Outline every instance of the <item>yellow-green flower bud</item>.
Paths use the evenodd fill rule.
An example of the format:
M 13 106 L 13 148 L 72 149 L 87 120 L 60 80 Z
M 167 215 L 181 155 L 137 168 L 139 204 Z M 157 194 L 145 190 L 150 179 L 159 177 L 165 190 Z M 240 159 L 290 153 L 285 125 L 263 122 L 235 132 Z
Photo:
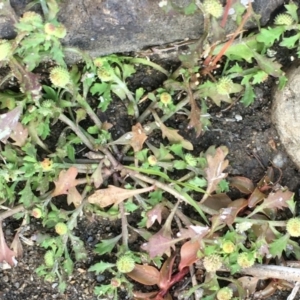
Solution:
M 53 267 L 54 263 L 54 253 L 50 250 L 46 252 L 44 256 L 44 261 L 46 266 L 51 267 Z
M 235 251 L 235 247 L 234 243 L 228 240 L 226 241 L 224 241 L 222 245 L 222 249 L 224 253 L 229 254 Z
M 63 88 L 67 86 L 70 82 L 70 75 L 67 69 L 58 66 L 53 68 L 50 73 L 50 79 L 54 86 Z
M 103 82 L 107 82 L 112 80 L 113 79 L 112 76 L 111 72 L 106 68 L 100 67 L 97 72 L 97 75 L 99 79 Z
M 94 59 L 94 65 L 99 68 L 101 68 L 103 66 L 106 61 L 104 58 L 99 57 L 99 58 Z
M 12 48 L 10 42 L 6 40 L 0 40 L 0 61 L 2 61 L 7 60 L 11 53 Z
M 41 218 L 43 214 L 41 209 L 39 208 L 34 208 L 31 213 L 32 216 L 37 219 Z
M 206 256 L 203 261 L 203 265 L 207 272 L 214 272 L 221 268 L 222 264 L 222 259 L 219 255 L 215 254 L 211 254 L 213 255 Z
M 60 222 L 55 225 L 55 230 L 57 234 L 62 235 L 66 234 L 68 232 L 68 228 L 66 224 L 64 223 Z
M 161 103 L 165 105 L 166 107 L 167 105 L 172 103 L 172 97 L 169 93 L 165 92 L 164 92 L 160 94 L 160 99 Z
M 156 165 L 157 163 L 157 159 L 154 155 L 150 155 L 147 160 L 148 160 L 149 165 L 152 166 Z
M 255 258 L 253 254 L 251 253 L 250 253 L 243 252 L 238 255 L 237 260 L 238 265 L 242 267 L 243 268 L 248 268 L 254 265 L 255 261 Z
M 135 262 L 133 258 L 131 256 L 127 255 L 122 255 L 117 261 L 116 265 L 119 272 L 123 273 L 127 273 L 131 272 L 134 268 L 135 266 Z
M 286 228 L 287 232 L 289 233 L 291 237 L 300 237 L 300 218 L 292 218 L 287 221 Z
M 218 291 L 217 295 L 217 299 L 220 300 L 228 300 L 232 299 L 233 293 L 232 289 L 231 289 L 227 287 L 223 287 L 225 288 L 222 288 Z
M 293 18 L 288 14 L 280 14 L 276 16 L 274 23 L 276 25 L 286 25 L 288 26 L 293 24 L 294 22 Z
M 223 12 L 223 8 L 221 3 L 217 0 L 206 0 L 203 2 L 203 6 L 204 12 L 209 14 L 216 18 L 218 18 L 222 16 Z
M 32 11 L 28 11 L 23 14 L 22 18 L 20 18 L 20 22 L 27 23 L 27 24 L 38 23 L 42 23 L 43 21 L 41 15 L 37 13 Z
M 217 92 L 222 95 L 226 95 L 230 94 L 234 84 L 233 85 L 233 81 L 230 78 L 226 77 L 222 77 L 217 84 Z
M 64 38 L 66 34 L 66 30 L 65 26 L 61 24 L 55 25 L 52 23 L 46 23 L 44 26 L 44 30 L 46 34 L 57 37 L 58 38 Z

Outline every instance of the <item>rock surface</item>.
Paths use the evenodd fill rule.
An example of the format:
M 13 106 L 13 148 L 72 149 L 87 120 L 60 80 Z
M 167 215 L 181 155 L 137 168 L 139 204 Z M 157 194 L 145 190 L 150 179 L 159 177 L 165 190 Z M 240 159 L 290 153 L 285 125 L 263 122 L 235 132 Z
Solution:
M 273 106 L 272 113 L 272 118 L 273 122 L 276 126 L 281 142 L 284 146 L 287 152 L 296 165 L 300 168 L 300 99 L 300 65 L 298 61 L 287 73 L 288 81 L 286 87 L 282 90 L 276 90 L 274 94 Z
M 146 47 L 156 45 L 160 45 L 189 38 L 192 39 L 200 37 L 202 32 L 203 17 L 199 11 L 193 15 L 186 16 L 177 12 L 166 14 L 158 5 L 161 0 L 66 0 L 61 2 L 62 7 L 59 14 L 59 20 L 67 26 L 68 34 L 64 41 L 65 45 L 76 46 L 87 51 L 93 56 L 97 56 L 114 53 L 140 50 Z M 272 13 L 276 8 L 284 3 L 284 0 L 254 0 L 253 7 L 257 14 L 261 14 L 261 24 L 264 25 L 269 19 Z M 6 18 L 0 16 L 0 38 L 12 38 L 14 35 L 13 27 L 10 21 Z M 25 11 L 25 7 L 31 0 L 11 0 L 11 4 L 15 9 L 19 16 Z M 176 5 L 185 6 L 190 3 L 190 0 L 172 0 Z M 38 8 L 37 4 L 34 8 Z

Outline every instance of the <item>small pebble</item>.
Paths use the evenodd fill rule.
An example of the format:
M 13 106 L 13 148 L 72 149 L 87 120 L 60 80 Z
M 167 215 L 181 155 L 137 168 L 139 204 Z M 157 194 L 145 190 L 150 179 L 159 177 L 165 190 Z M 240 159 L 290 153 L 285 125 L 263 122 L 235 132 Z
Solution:
M 244 120 L 242 119 L 244 118 L 240 115 L 239 114 L 235 115 L 235 118 L 237 122 Z
M 96 278 L 97 282 L 101 282 L 105 280 L 105 276 L 101 275 L 98 275 Z
M 284 167 L 284 166 L 287 162 L 287 157 L 280 152 L 278 153 L 274 156 L 274 157 L 272 161 L 275 167 L 281 168 Z

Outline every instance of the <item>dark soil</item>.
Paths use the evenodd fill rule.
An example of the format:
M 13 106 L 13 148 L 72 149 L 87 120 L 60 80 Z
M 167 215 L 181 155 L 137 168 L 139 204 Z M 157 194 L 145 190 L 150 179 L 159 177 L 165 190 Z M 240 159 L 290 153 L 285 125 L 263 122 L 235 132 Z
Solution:
M 196 138 L 193 132 L 186 129 L 188 121 L 185 117 L 179 116 L 168 121 L 168 125 L 178 129 L 188 139 L 194 144 L 195 154 L 205 150 L 212 145 L 226 145 L 229 149 L 229 156 L 230 166 L 227 170 L 230 176 L 237 175 L 248 177 L 256 183 L 263 177 L 269 167 L 274 164 L 280 168 L 281 172 L 277 170 L 275 173 L 281 185 L 286 186 L 298 196 L 298 190 L 300 179 L 299 172 L 287 156 L 279 140 L 275 129 L 271 121 L 272 92 L 275 82 L 270 78 L 267 82 L 257 87 L 256 92 L 257 98 L 254 104 L 247 108 L 238 102 L 232 106 L 224 105 L 218 107 L 211 105 L 210 111 L 212 124 L 202 136 Z M 93 253 L 94 246 L 102 240 L 119 234 L 121 229 L 120 222 L 111 222 L 98 218 L 91 219 L 84 217 L 79 223 L 75 233 L 85 242 L 85 246 L 89 254 L 88 260 L 83 263 L 76 263 L 73 276 L 69 278 L 67 291 L 62 295 L 57 292 L 56 283 L 50 284 L 37 277 L 34 270 L 43 262 L 44 250 L 34 245 L 23 243 L 24 251 L 24 256 L 18 259 L 17 267 L 0 271 L 0 300 L 43 299 L 47 300 L 54 299 L 62 299 L 92 300 L 98 298 L 92 294 L 95 285 L 108 284 L 110 279 L 109 274 L 105 274 L 96 276 L 94 272 L 87 272 L 88 268 L 99 260 L 98 256 Z M 114 139 L 129 131 L 134 121 L 128 117 L 123 103 L 115 101 L 105 114 L 99 115 L 114 125 L 112 132 Z M 140 86 L 141 82 L 145 90 L 152 90 L 162 85 L 164 78 L 156 72 L 138 71 L 131 81 L 131 86 Z M 6 219 L 4 223 L 4 232 L 8 245 L 12 240 L 15 230 L 20 226 L 19 222 L 13 219 Z M 31 224 L 23 234 L 27 238 L 32 241 L 35 235 L 41 228 L 41 224 L 33 219 Z M 267 299 L 280 300 L 288 299 L 289 291 L 278 291 Z M 278 53 L 278 60 L 285 58 L 284 62 L 287 67 L 290 62 L 286 53 Z M 134 238 L 129 248 L 138 248 L 139 244 Z M 127 299 L 125 294 L 121 294 L 119 299 Z M 111 256 L 107 256 L 104 260 L 109 260 Z M 170 64 L 170 61 L 161 63 Z M 151 138 L 155 138 L 155 134 Z

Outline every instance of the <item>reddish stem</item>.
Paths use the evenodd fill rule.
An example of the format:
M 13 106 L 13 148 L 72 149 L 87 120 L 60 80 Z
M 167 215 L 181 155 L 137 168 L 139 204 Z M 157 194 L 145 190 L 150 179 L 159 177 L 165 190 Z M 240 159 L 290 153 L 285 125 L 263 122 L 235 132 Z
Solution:
M 224 28 L 225 25 L 228 18 L 228 14 L 229 10 L 230 9 L 232 4 L 232 0 L 227 0 L 223 16 L 221 23 L 221 27 Z
M 163 299 L 163 298 L 168 292 L 171 287 L 178 282 L 180 282 L 189 271 L 189 267 L 185 267 L 179 272 L 172 276 L 168 284 L 164 289 L 160 290 L 155 299 L 156 300 L 158 300 Z

